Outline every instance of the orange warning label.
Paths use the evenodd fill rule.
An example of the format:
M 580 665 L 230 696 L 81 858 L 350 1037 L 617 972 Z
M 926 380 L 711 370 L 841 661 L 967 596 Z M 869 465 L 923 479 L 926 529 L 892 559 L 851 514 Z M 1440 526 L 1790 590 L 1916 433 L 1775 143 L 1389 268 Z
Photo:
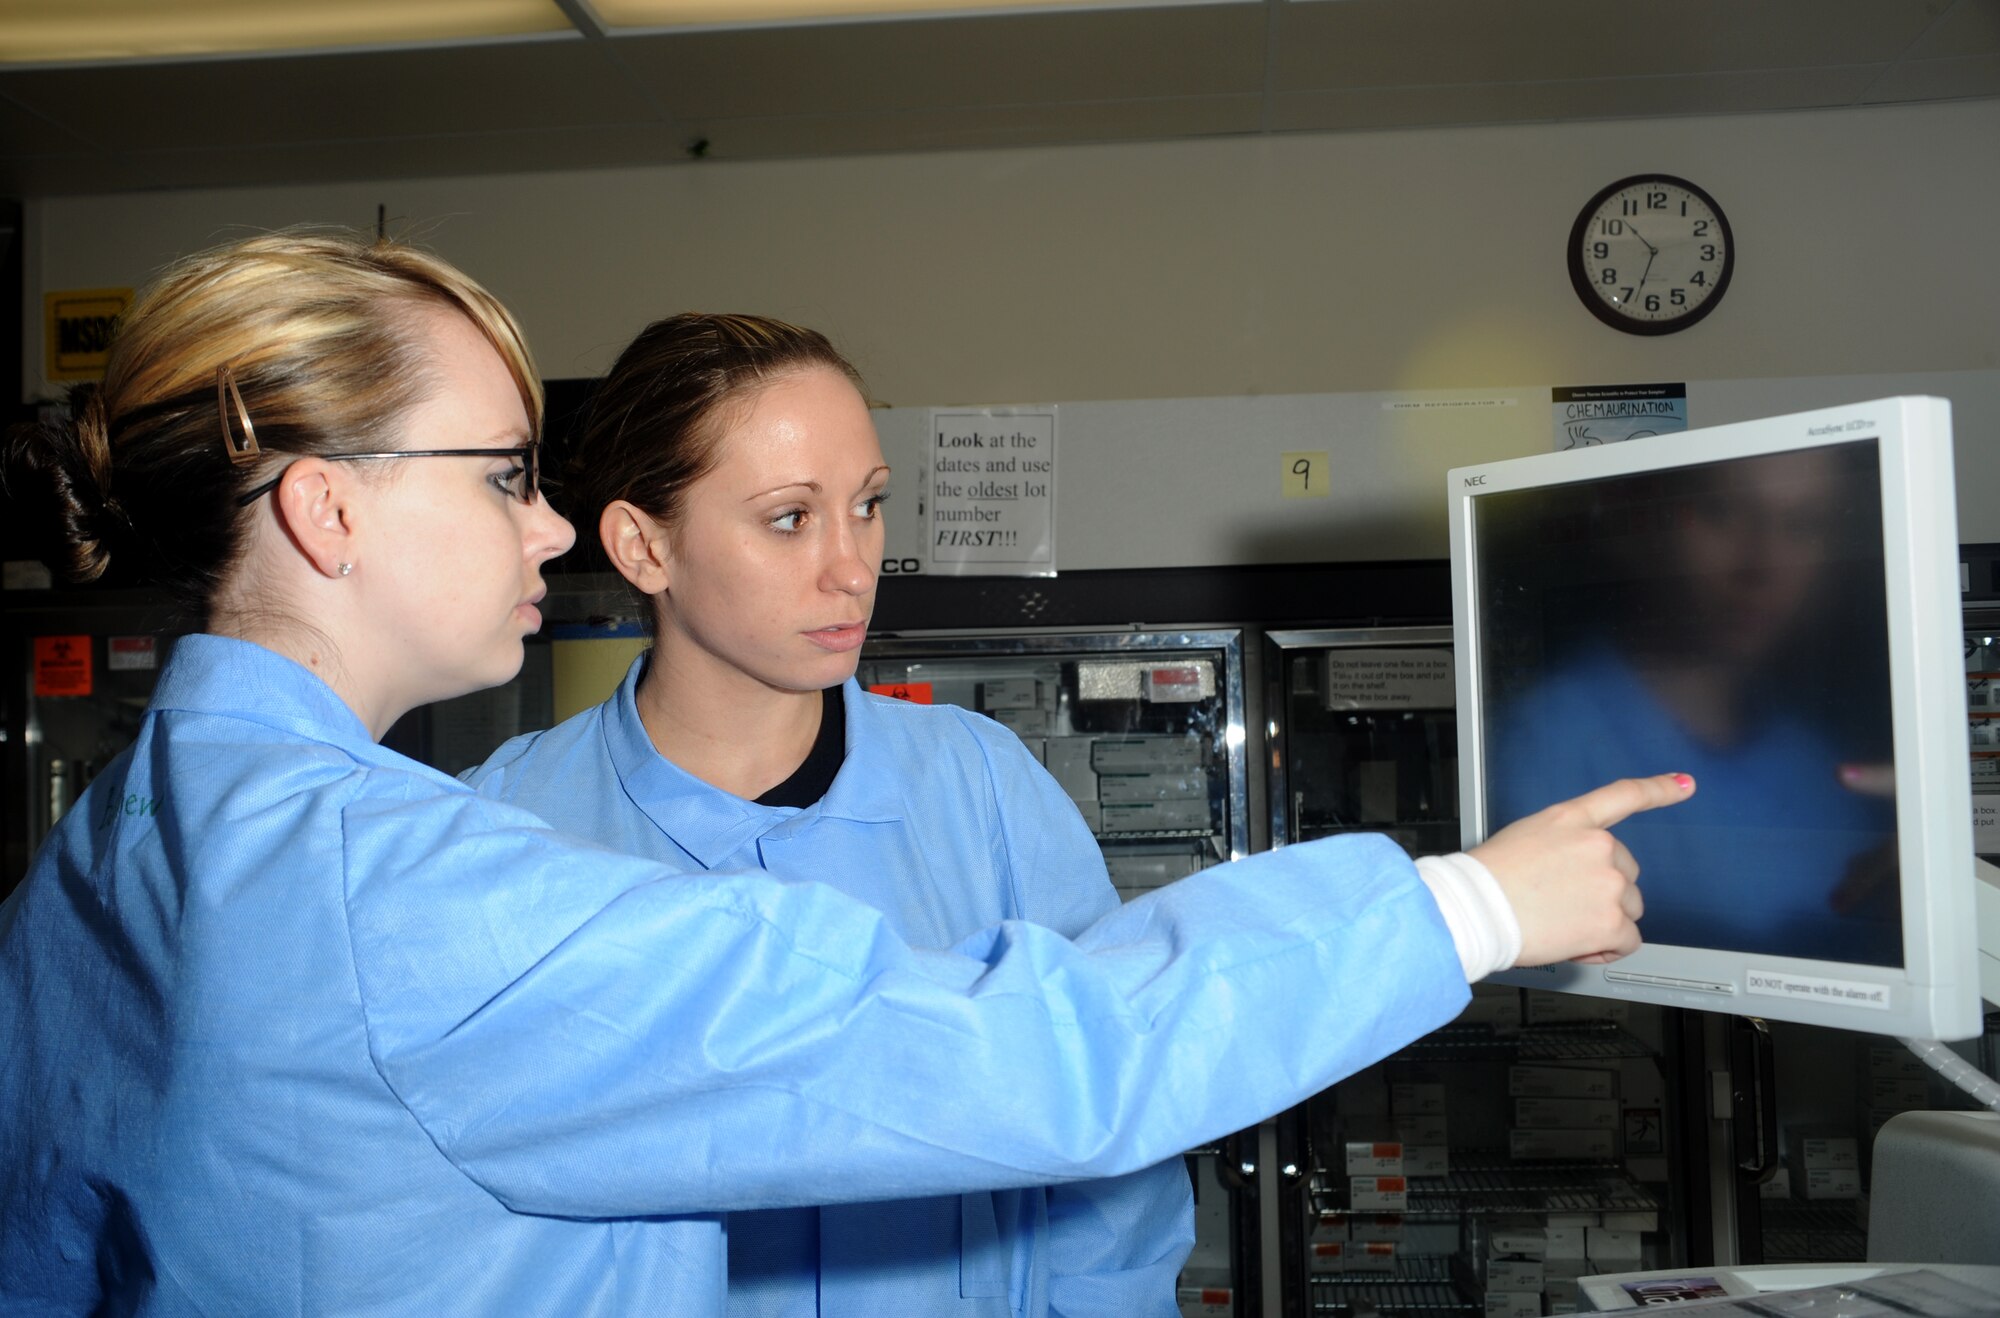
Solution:
M 37 636 L 34 642 L 34 692 L 37 697 L 72 697 L 91 695 L 93 674 L 91 638 L 87 635 Z
M 933 703 L 933 688 L 931 683 L 925 682 L 872 684 L 867 689 L 872 693 L 910 702 L 928 705 Z

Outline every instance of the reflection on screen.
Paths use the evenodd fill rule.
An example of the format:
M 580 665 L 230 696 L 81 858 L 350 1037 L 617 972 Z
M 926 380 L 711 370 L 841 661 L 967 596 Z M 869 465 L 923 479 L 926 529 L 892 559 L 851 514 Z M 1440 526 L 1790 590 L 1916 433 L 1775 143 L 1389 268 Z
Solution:
M 1640 929 L 1647 942 L 1894 966 L 1903 965 L 1891 760 L 1892 749 L 1877 444 L 1866 441 L 1484 496 L 1477 503 L 1477 606 L 1484 652 L 1485 776 L 1490 829 L 1617 777 L 1687 770 L 1700 784 L 1691 802 L 1627 821 L 1614 830 L 1639 860 L 1646 912 Z

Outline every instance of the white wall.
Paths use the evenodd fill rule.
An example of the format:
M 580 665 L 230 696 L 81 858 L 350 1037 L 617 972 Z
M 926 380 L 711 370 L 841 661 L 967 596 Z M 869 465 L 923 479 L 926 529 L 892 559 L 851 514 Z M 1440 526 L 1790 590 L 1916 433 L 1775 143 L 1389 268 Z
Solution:
M 825 329 L 858 360 L 878 398 L 898 406 L 1511 390 L 1530 400 L 1551 384 L 1688 380 L 1694 424 L 1740 419 L 1742 405 L 1840 402 L 1841 377 L 1958 384 L 1962 454 L 2000 450 L 2000 267 L 1987 246 L 2000 203 L 2000 100 L 1862 111 L 1363 134 L 1250 137 L 1153 144 L 876 157 L 29 201 L 29 292 L 135 283 L 169 257 L 251 229 L 312 221 L 372 229 L 379 202 L 396 232 L 418 236 L 483 279 L 523 317 L 548 376 L 597 374 L 648 319 L 687 308 L 767 311 Z M 1059 479 L 1061 564 L 1069 568 L 1443 552 L 1425 525 L 1430 490 L 1476 436 L 1431 451 L 1410 431 L 1333 434 L 1308 446 L 1274 420 L 1287 406 L 1216 413 L 1192 403 L 1066 424 Z M 1734 284 L 1718 311 L 1687 333 L 1655 339 L 1616 334 L 1585 313 L 1568 285 L 1562 248 L 1577 209 L 1602 184 L 1641 170 L 1683 174 L 1713 193 L 1731 218 L 1738 252 Z M 1275 454 L 1287 447 L 1327 447 L 1355 482 L 1349 500 L 1280 507 Z M 2000 465 L 1961 459 L 1961 538 L 2000 539 Z M 39 381 L 39 321 L 31 325 L 29 379 Z

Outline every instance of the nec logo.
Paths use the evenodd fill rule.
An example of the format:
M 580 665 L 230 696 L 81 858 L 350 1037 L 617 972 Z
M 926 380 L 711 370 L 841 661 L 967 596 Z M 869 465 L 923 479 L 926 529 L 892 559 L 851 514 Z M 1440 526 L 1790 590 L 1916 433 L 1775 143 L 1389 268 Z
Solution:
M 1487 476 L 1483 474 L 1480 475 L 1465 477 L 1462 483 L 1467 487 L 1474 487 L 1486 485 Z

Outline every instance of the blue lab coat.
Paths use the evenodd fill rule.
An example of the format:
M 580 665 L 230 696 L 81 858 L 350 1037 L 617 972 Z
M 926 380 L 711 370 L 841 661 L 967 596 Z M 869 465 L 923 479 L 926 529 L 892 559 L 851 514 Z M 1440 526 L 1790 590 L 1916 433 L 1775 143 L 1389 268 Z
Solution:
M 639 717 L 634 695 L 646 660 L 639 659 L 609 701 L 550 730 L 511 741 L 465 778 L 487 794 L 526 807 L 560 829 L 688 870 L 763 869 L 784 879 L 817 879 L 882 910 L 895 934 L 916 947 L 945 948 L 1004 919 L 1030 920 L 1072 937 L 1119 905 L 1097 845 L 1067 796 L 1007 728 L 952 706 L 923 706 L 867 695 L 851 680 L 845 688 L 845 760 L 824 800 L 805 810 L 757 805 L 711 787 L 658 755 Z M 1192 1244 L 1192 1195 L 1183 1163 L 1178 1158 L 1126 1177 L 1032 1190 L 730 1215 L 730 1313 L 737 1318 L 869 1318 L 882 1314 L 1174 1317 L 1176 1275 Z
M 1212 870 L 1112 912 L 1072 941 L 1027 921 L 986 928 L 950 952 L 912 951 L 879 911 L 819 884 L 674 869 L 584 843 L 376 744 L 354 713 L 308 670 L 247 642 L 197 635 L 175 645 L 135 744 L 102 772 L 50 837 L 0 916 L 0 1313 L 19 1314 L 645 1315 L 724 1312 L 710 1213 L 1028 1187 L 1135 1172 L 1299 1100 L 1451 1019 L 1469 997 L 1448 930 L 1408 859 L 1380 838 L 1305 844 Z

